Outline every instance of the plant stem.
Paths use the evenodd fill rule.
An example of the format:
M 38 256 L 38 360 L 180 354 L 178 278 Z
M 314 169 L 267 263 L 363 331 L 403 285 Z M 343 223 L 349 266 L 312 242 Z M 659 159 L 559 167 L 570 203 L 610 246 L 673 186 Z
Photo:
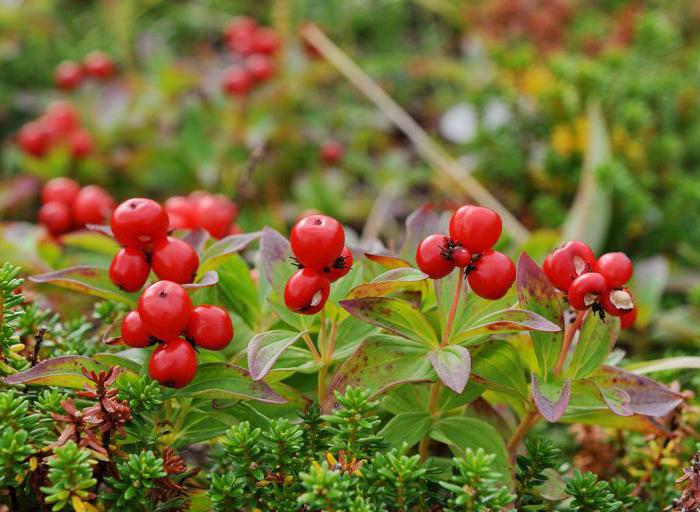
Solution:
M 458 280 L 455 292 L 444 330 L 440 346 L 442 347 L 448 344 L 452 328 L 458 305 L 460 301 L 465 272 L 463 268 L 460 268 L 459 273 Z
M 440 380 L 438 380 L 431 385 L 429 405 L 429 412 L 434 419 L 437 415 L 440 395 L 442 384 Z M 430 438 L 427 434 L 420 442 L 419 450 L 421 461 L 424 462 L 427 458 L 429 454 L 429 450 Z
M 567 325 L 565 329 L 564 338 L 560 354 L 554 370 L 555 375 L 559 375 L 562 369 L 564 364 L 576 332 L 579 330 L 587 311 L 577 311 L 575 319 L 573 323 Z
M 307 346 L 312 354 L 314 358 L 314 359 L 318 360 L 322 359 L 316 347 L 310 337 L 308 333 L 307 333 L 303 335 L 303 338 Z
M 317 392 L 318 396 L 319 404 L 321 404 L 325 401 L 326 395 L 326 381 L 328 369 L 328 348 L 326 345 L 325 312 L 325 306 L 320 313 L 319 345 L 320 351 L 321 368 L 319 369 L 318 376 Z
M 325 401 L 326 395 L 326 380 L 327 376 L 328 366 L 324 364 L 319 370 L 318 375 L 318 389 L 317 389 L 319 404 L 320 406 Z
M 537 409 L 533 408 L 522 418 L 512 437 L 507 444 L 507 448 L 513 459 L 514 459 L 515 452 L 524 438 L 530 430 L 540 419 L 540 415 Z

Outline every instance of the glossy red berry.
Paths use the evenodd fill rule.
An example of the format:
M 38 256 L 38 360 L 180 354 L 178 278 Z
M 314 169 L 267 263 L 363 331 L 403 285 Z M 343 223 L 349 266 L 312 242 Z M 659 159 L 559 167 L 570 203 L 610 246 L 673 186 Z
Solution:
M 67 90 L 72 90 L 79 86 L 83 78 L 83 71 L 81 65 L 73 61 L 62 61 L 56 68 L 54 74 L 54 79 L 57 86 L 62 89 Z
M 330 139 L 323 142 L 320 149 L 320 154 L 321 158 L 326 165 L 336 165 L 342 160 L 344 152 L 343 146 L 340 142 Z
M 173 196 L 166 200 L 164 207 L 169 217 L 169 229 L 193 229 L 197 227 L 197 216 L 196 207 L 194 203 L 190 198 L 182 196 Z
M 52 137 L 63 137 L 80 126 L 80 117 L 78 113 L 70 103 L 63 101 L 54 101 L 49 106 L 41 120 Z
M 294 273 L 287 282 L 284 293 L 285 303 L 290 310 L 294 312 L 307 315 L 311 315 L 317 313 L 323 309 L 330 292 L 330 281 L 324 274 L 310 268 L 303 268 Z
M 572 281 L 568 291 L 568 299 L 571 306 L 577 310 L 584 310 L 592 306 L 597 302 L 605 292 L 607 288 L 607 283 L 605 279 L 600 273 L 590 272 L 581 275 Z
M 449 229 L 450 237 L 464 247 L 473 253 L 480 253 L 491 249 L 496 243 L 501 235 L 502 227 L 502 222 L 500 216 L 494 211 L 488 208 L 471 205 L 467 205 L 459 208 L 452 216 L 450 220 Z
M 38 217 L 39 223 L 45 227 L 49 233 L 55 236 L 63 234 L 71 230 L 72 226 L 72 218 L 69 206 L 63 202 L 51 201 L 42 205 L 38 213 Z
M 45 155 L 49 149 L 51 140 L 45 126 L 39 122 L 35 121 L 26 124 L 20 129 L 17 135 L 17 141 L 23 152 L 34 157 L 41 157 Z
M 271 78 L 275 73 L 275 65 L 271 58 L 261 54 L 253 54 L 246 58 L 245 65 L 246 69 L 252 78 L 257 82 L 263 82 Z
M 187 335 L 197 346 L 211 350 L 220 350 L 225 348 L 233 338 L 234 331 L 232 322 L 230 317 L 226 310 L 220 307 L 209 305 L 202 305 L 194 308 L 187 327 Z
M 223 195 L 212 195 L 208 194 L 196 199 L 197 217 L 198 225 L 207 231 L 214 238 L 220 239 L 228 235 L 231 225 L 234 221 L 238 213 L 236 205 Z
M 190 317 L 192 309 L 192 302 L 186 291 L 180 284 L 170 281 L 158 281 L 144 290 L 138 301 L 138 310 L 142 320 L 151 334 L 161 340 L 172 340 L 184 332 Z
M 593 252 L 589 246 L 581 241 L 573 240 L 554 250 L 546 257 L 543 263 L 543 271 L 554 286 L 561 291 L 568 292 L 569 287 L 575 278 L 583 274 L 592 271 L 595 264 L 595 257 Z
M 224 71 L 222 82 L 222 88 L 225 93 L 231 96 L 243 96 L 247 95 L 253 85 L 253 80 L 249 72 L 243 66 L 232 66 Z
M 143 323 L 137 310 L 133 310 L 124 317 L 121 324 L 121 337 L 125 344 L 131 347 L 138 348 L 143 348 L 149 345 L 151 341 L 150 333 Z
M 290 237 L 291 248 L 298 262 L 305 267 L 321 272 L 327 267 L 331 266 L 341 254 L 345 245 L 345 235 L 342 225 L 335 219 L 326 215 L 314 214 L 305 217 L 298 221 L 292 229 Z
M 70 133 L 68 137 L 68 145 L 71 156 L 76 159 L 80 159 L 85 157 L 92 151 L 94 143 L 93 144 L 93 139 L 89 132 L 81 128 L 78 128 Z
M 630 311 L 629 311 L 620 317 L 620 323 L 621 329 L 627 329 L 633 326 L 636 320 L 637 316 L 637 310 L 636 306 Z
M 70 178 L 63 177 L 60 177 L 49 180 L 42 189 L 41 196 L 42 203 L 55 202 L 59 202 L 69 206 L 75 200 L 80 191 L 80 187 L 78 183 Z
M 90 185 L 81 189 L 74 201 L 72 205 L 72 212 L 74 221 L 78 226 L 82 227 L 88 224 L 103 224 L 109 217 L 115 205 L 113 198 L 101 187 L 94 185 Z
M 193 281 L 199 265 L 199 258 L 196 252 L 189 244 L 182 240 L 171 237 L 167 237 L 155 242 L 151 256 L 151 262 L 153 270 L 160 279 L 167 280 L 182 284 L 189 283 Z
M 634 301 L 631 292 L 626 288 L 613 289 L 609 288 L 601 297 L 600 302 L 603 307 L 605 312 L 613 316 L 621 317 L 633 310 L 635 307 Z
M 418 245 L 416 253 L 416 262 L 421 271 L 428 275 L 431 279 L 439 279 L 449 274 L 455 267 L 455 262 L 448 257 L 449 253 L 448 245 L 450 242 L 447 236 L 440 234 L 434 234 L 427 237 Z
M 280 38 L 274 29 L 267 27 L 259 27 L 253 34 L 253 51 L 256 53 L 271 55 L 275 53 L 279 48 L 281 43 Z
M 137 247 L 142 247 L 165 237 L 169 226 L 169 218 L 163 207 L 153 200 L 144 198 L 132 198 L 121 203 L 113 212 L 110 220 L 110 224 L 114 237 L 121 245 Z
M 515 280 L 516 274 L 515 266 L 511 259 L 503 253 L 496 251 L 490 251 L 482 254 L 478 260 L 474 262 L 475 268 L 469 274 L 467 279 L 470 286 L 474 293 L 483 298 L 493 300 L 499 299 L 507 293 Z
M 86 74 L 94 78 L 101 79 L 109 78 L 114 73 L 115 67 L 113 60 L 107 53 L 100 51 L 92 51 L 83 59 L 83 66 Z
M 465 248 L 461 246 L 457 245 L 452 248 L 452 260 L 456 266 L 460 268 L 464 268 L 468 266 L 472 261 L 472 256 L 470 251 Z
M 132 247 L 126 247 L 120 249 L 114 257 L 111 263 L 109 271 L 110 278 L 115 285 L 127 292 L 135 292 L 141 289 L 146 282 L 150 273 L 151 268 L 144 253 L 141 249 Z
M 334 282 L 348 274 L 352 268 L 353 262 L 353 253 L 346 247 L 344 247 L 340 255 L 332 265 L 327 274 L 329 281 Z
M 633 265 L 631 259 L 621 252 L 612 252 L 601 255 L 595 265 L 595 271 L 603 275 L 606 279 L 610 288 L 616 288 L 624 286 L 631 278 L 633 274 Z
M 183 387 L 192 381 L 196 373 L 197 367 L 196 353 L 190 344 L 186 341 L 180 338 L 176 338 L 160 344 L 152 353 L 148 365 L 150 377 L 166 387 L 179 388 Z

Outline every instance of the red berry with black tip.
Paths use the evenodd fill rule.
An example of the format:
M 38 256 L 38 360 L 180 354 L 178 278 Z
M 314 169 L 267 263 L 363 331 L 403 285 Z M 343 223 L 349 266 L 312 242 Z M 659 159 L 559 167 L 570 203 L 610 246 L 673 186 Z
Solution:
M 165 386 L 175 388 L 181 388 L 191 382 L 195 375 L 197 370 L 197 366 L 196 353 L 190 344 L 186 341 L 180 338 L 175 338 L 159 345 L 152 353 L 148 365 L 150 377 Z
M 502 222 L 500 216 L 494 211 L 488 208 L 471 205 L 467 205 L 459 208 L 452 216 L 450 220 L 449 229 L 450 237 L 464 247 L 473 253 L 480 253 L 491 249 L 497 243 L 502 231 Z
M 151 257 L 151 262 L 153 270 L 160 279 L 172 281 L 181 284 L 190 283 L 194 280 L 199 264 L 199 258 L 196 252 L 189 244 L 182 240 L 171 237 L 166 237 L 156 242 L 153 246 Z
M 609 288 L 601 297 L 600 302 L 603 307 L 605 312 L 613 316 L 621 317 L 633 310 L 635 306 L 633 298 L 630 292 L 627 288 L 621 288 L 613 289 Z
M 83 66 L 86 74 L 94 78 L 102 80 L 111 77 L 113 74 L 115 69 L 115 65 L 111 57 L 107 53 L 100 51 L 92 51 L 83 59 Z
M 185 289 L 180 284 L 170 281 L 163 280 L 150 285 L 141 295 L 138 301 L 138 310 L 142 320 L 151 334 L 161 340 L 169 340 L 175 338 L 185 331 L 193 308 L 191 300 Z
M 606 278 L 609 287 L 614 288 L 618 288 L 624 286 L 631 278 L 633 274 L 633 265 L 631 259 L 621 252 L 612 252 L 601 255 L 598 259 L 595 265 L 595 271 L 601 274 Z
M 448 275 L 455 267 L 455 263 L 449 256 L 449 247 L 450 241 L 445 235 L 439 234 L 434 234 L 427 237 L 418 245 L 416 253 L 416 262 L 421 271 L 428 275 L 431 279 L 439 279 Z
M 59 202 L 69 206 L 76 198 L 80 191 L 80 185 L 75 181 L 69 178 L 63 177 L 59 177 L 48 181 L 42 189 L 41 196 L 42 203 Z
M 290 310 L 294 312 L 307 315 L 311 315 L 319 312 L 324 307 L 330 292 L 330 280 L 322 273 L 309 268 L 303 268 L 294 273 L 287 282 L 284 293 L 285 303 Z
M 330 139 L 323 142 L 320 149 L 320 154 L 321 158 L 326 165 L 335 165 L 341 161 L 343 157 L 344 151 L 343 145 L 339 142 L 332 139 Z
M 581 241 L 573 240 L 554 250 L 546 257 L 543 263 L 543 271 L 554 286 L 561 291 L 567 292 L 574 279 L 583 274 L 592 271 L 595 264 L 595 257 L 593 252 L 589 246 Z
M 253 79 L 249 72 L 243 66 L 232 66 L 224 71 L 222 82 L 222 88 L 225 93 L 230 96 L 243 96 L 247 95 L 253 85 Z
M 207 194 L 203 196 L 196 198 L 197 218 L 198 225 L 207 231 L 213 238 L 220 239 L 228 235 L 231 225 L 237 217 L 238 211 L 236 205 L 223 195 L 213 195 Z
M 110 278 L 113 283 L 121 289 L 129 293 L 139 291 L 146 282 L 150 273 L 151 268 L 144 253 L 141 249 L 132 247 L 126 247 L 120 249 L 114 257 L 111 263 L 109 271 Z
M 88 224 L 103 224 L 109 217 L 115 205 L 113 198 L 101 187 L 94 185 L 90 185 L 81 189 L 74 201 L 72 205 L 72 213 L 75 224 L 82 227 Z
M 569 302 L 572 307 L 577 310 L 584 310 L 592 306 L 598 302 L 607 289 L 607 283 L 605 279 L 600 273 L 590 272 L 581 275 L 572 281 L 567 294 Z
M 49 134 L 44 125 L 39 122 L 35 121 L 26 124 L 20 129 L 17 135 L 17 140 L 18 144 L 24 153 L 38 158 L 44 156 L 48 151 L 50 147 L 50 139 Z
M 148 346 L 151 341 L 150 333 L 143 323 L 137 310 L 133 310 L 124 317 L 121 324 L 121 337 L 125 344 L 134 348 L 143 348 Z
M 322 273 L 326 267 L 330 267 L 341 254 L 345 246 L 345 235 L 342 225 L 334 218 L 325 215 L 314 214 L 305 217 L 298 221 L 293 228 L 290 236 L 291 248 L 298 262 L 305 267 L 313 269 Z
M 69 206 L 62 202 L 54 201 L 50 201 L 41 206 L 38 213 L 38 219 L 40 224 L 44 226 L 51 235 L 56 236 L 69 232 L 73 226 L 72 218 Z
M 80 64 L 73 61 L 62 61 L 56 68 L 54 74 L 54 79 L 57 86 L 62 89 L 67 90 L 72 90 L 79 86 L 83 78 L 83 70 Z
M 233 337 L 234 331 L 232 322 L 230 317 L 226 310 L 220 307 L 208 305 L 194 307 L 187 328 L 187 335 L 197 346 L 211 350 L 220 350 L 225 348 L 229 344 Z
M 457 268 L 464 268 L 468 266 L 472 261 L 472 256 L 470 251 L 463 247 L 458 245 L 452 248 L 452 260 Z
M 348 274 L 352 268 L 353 262 L 353 253 L 345 246 L 341 254 L 331 266 L 327 275 L 330 281 L 334 282 Z
M 516 274 L 515 266 L 511 259 L 503 253 L 496 251 L 490 251 L 482 254 L 474 264 L 475 268 L 469 274 L 467 279 L 470 286 L 474 293 L 483 298 L 491 300 L 496 300 L 505 296 L 515 280 Z
M 126 246 L 141 247 L 155 242 L 165 237 L 169 226 L 169 218 L 163 207 L 153 200 L 144 198 L 132 198 L 121 203 L 113 212 L 110 221 L 110 225 L 115 239 L 121 244 Z

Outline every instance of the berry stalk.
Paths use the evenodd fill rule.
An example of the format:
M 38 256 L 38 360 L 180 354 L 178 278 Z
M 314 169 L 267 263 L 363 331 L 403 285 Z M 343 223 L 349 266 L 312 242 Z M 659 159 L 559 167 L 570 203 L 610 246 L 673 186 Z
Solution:
M 565 330 L 563 343 L 559 357 L 554 369 L 555 375 L 559 375 L 562 369 L 564 364 L 576 332 L 579 330 L 588 310 L 578 310 L 574 322 L 568 325 Z

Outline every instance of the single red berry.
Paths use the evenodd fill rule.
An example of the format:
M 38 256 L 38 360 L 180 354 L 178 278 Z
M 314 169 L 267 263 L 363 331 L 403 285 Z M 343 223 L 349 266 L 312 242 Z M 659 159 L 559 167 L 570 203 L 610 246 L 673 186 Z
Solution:
M 305 267 L 308 267 L 320 272 L 332 265 L 341 254 L 345 245 L 345 235 L 342 225 L 335 219 L 325 215 L 315 214 L 303 218 L 297 222 L 291 231 L 290 240 L 293 253 L 299 263 Z
M 181 284 L 190 283 L 193 281 L 199 265 L 199 258 L 196 252 L 189 244 L 182 240 L 171 237 L 166 237 L 154 243 L 151 258 L 153 270 L 160 279 L 172 281 Z
M 211 236 L 215 238 L 220 239 L 228 235 L 231 225 L 237 217 L 238 211 L 236 205 L 223 195 L 212 195 L 208 194 L 196 200 L 197 222 L 199 226 L 208 231 Z
M 51 135 L 52 138 L 59 138 L 63 137 L 80 126 L 80 116 L 73 106 L 69 103 L 65 101 L 56 101 L 51 103 L 42 117 L 42 121 L 47 130 Z
M 41 196 L 42 203 L 55 202 L 63 203 L 66 205 L 70 205 L 75 199 L 80 191 L 80 185 L 75 181 L 69 178 L 63 177 L 58 177 L 48 181 L 42 189 Z
M 613 316 L 621 317 L 628 313 L 636 307 L 631 293 L 627 288 L 611 289 L 609 288 L 601 297 L 600 302 L 603 307 L 605 312 Z
M 452 260 L 456 266 L 460 268 L 464 268 L 468 266 L 472 261 L 472 257 L 471 252 L 467 249 L 458 245 L 452 248 Z
M 258 28 L 257 22 L 252 18 L 245 16 L 237 16 L 228 24 L 224 31 L 226 39 L 232 39 L 238 35 L 247 33 L 251 34 Z
M 344 247 L 341 254 L 331 266 L 327 275 L 331 282 L 335 282 L 349 273 L 353 264 L 353 253 L 346 247 Z
M 279 48 L 281 43 L 280 38 L 275 30 L 269 27 L 258 27 L 253 34 L 253 51 L 256 53 L 271 55 L 275 53 Z
M 590 307 L 597 302 L 607 289 L 607 283 L 605 279 L 600 273 L 590 272 L 581 275 L 574 280 L 568 290 L 568 299 L 571 306 L 577 310 L 584 310 Z
M 157 381 L 162 385 L 174 388 L 181 388 L 190 383 L 196 374 L 197 366 L 196 353 L 190 344 L 186 341 L 180 338 L 176 338 L 165 342 L 159 345 L 152 353 L 149 362 L 149 374 L 151 378 Z
M 621 252 L 612 252 L 601 255 L 595 265 L 595 271 L 603 275 L 606 279 L 610 288 L 618 288 L 623 286 L 629 281 L 633 274 L 633 265 L 631 259 Z
M 626 313 L 620 317 L 620 322 L 621 329 L 627 329 L 633 326 L 636 320 L 637 316 L 637 310 L 636 305 L 634 308 Z
M 49 149 L 51 141 L 49 134 L 42 122 L 34 121 L 24 125 L 19 131 L 17 135 L 17 141 L 23 152 L 34 157 L 41 157 L 45 155 Z
M 81 159 L 88 155 L 93 150 L 93 139 L 89 132 L 81 128 L 79 128 L 70 133 L 68 140 L 69 150 L 73 158 L 77 159 Z
M 321 146 L 320 151 L 321 158 L 326 165 L 335 165 L 341 161 L 343 157 L 344 151 L 343 145 L 339 142 L 332 139 L 330 139 L 323 142 Z
M 262 82 L 271 78 L 276 73 L 275 65 L 271 58 L 261 54 L 253 54 L 246 58 L 245 65 L 247 71 L 254 80 L 258 82 Z
M 427 237 L 418 245 L 416 253 L 416 262 L 421 271 L 428 275 L 431 279 L 439 279 L 449 274 L 455 267 L 455 262 L 451 259 L 449 247 L 450 240 L 445 235 L 439 234 L 434 234 Z
M 452 216 L 450 220 L 449 229 L 450 237 L 464 247 L 473 253 L 480 253 L 491 249 L 497 243 L 502 231 L 502 222 L 500 216 L 494 211 L 488 208 L 471 205 L 467 205 L 459 208 Z
M 193 229 L 197 227 L 197 216 L 195 204 L 190 198 L 182 196 L 174 196 L 166 200 L 164 207 L 169 217 L 169 229 Z
M 123 319 L 121 325 L 121 337 L 128 346 L 136 348 L 143 348 L 148 346 L 151 341 L 150 333 L 143 323 L 137 310 L 131 310 Z
M 234 330 L 232 322 L 230 317 L 226 310 L 220 307 L 209 305 L 202 305 L 194 308 L 187 327 L 187 334 L 194 342 L 197 346 L 211 350 L 221 350 L 225 348 L 233 338 Z
M 312 315 L 318 313 L 324 307 L 330 292 L 330 281 L 324 274 L 310 268 L 302 268 L 293 274 L 288 281 L 285 288 L 284 295 L 285 303 L 290 310 L 297 313 L 308 315 Z
M 253 84 L 253 80 L 249 72 L 243 66 L 232 66 L 224 71 L 222 82 L 222 88 L 225 93 L 231 96 L 244 96 L 248 94 Z
M 39 223 L 45 227 L 51 234 L 55 236 L 63 234 L 71 230 L 72 226 L 72 218 L 69 206 L 64 203 L 56 201 L 50 201 L 41 206 L 38 213 L 38 217 Z
M 546 257 L 543 263 L 543 271 L 554 286 L 561 291 L 568 292 L 569 287 L 575 278 L 583 274 L 592 271 L 595 264 L 595 257 L 593 252 L 589 246 L 581 241 L 573 240 L 554 250 Z
M 482 254 L 478 260 L 474 263 L 475 267 L 468 275 L 468 281 L 470 286 L 474 293 L 483 298 L 494 300 L 499 299 L 507 293 L 515 280 L 516 274 L 515 266 L 511 259 L 503 253 L 496 251 L 490 251 Z
M 88 224 L 103 224 L 109 217 L 115 205 L 113 198 L 101 187 L 94 185 L 90 185 L 81 189 L 74 201 L 72 205 L 72 213 L 74 221 L 78 226 L 82 227 Z
M 144 290 L 138 301 L 138 310 L 142 320 L 151 334 L 161 340 L 170 340 L 176 338 L 185 330 L 192 311 L 192 302 L 186 291 L 180 284 L 169 281 L 158 281 Z
M 54 79 L 57 86 L 62 89 L 67 90 L 71 90 L 79 86 L 83 78 L 83 71 L 81 65 L 73 61 L 62 61 L 56 68 L 54 74 Z
M 150 273 L 151 268 L 144 253 L 141 249 L 133 247 L 124 247 L 119 250 L 112 260 L 109 271 L 110 278 L 113 283 L 121 289 L 127 292 L 135 292 L 141 289 L 146 282 Z
M 123 202 L 113 211 L 110 221 L 110 225 L 115 238 L 119 243 L 126 246 L 141 247 L 166 237 L 169 224 L 169 218 L 163 207 L 153 200 L 144 198 L 132 198 Z
M 108 78 L 114 73 L 115 67 L 113 60 L 107 53 L 100 51 L 92 51 L 83 59 L 83 66 L 86 74 L 94 78 L 100 79 L 100 80 Z

